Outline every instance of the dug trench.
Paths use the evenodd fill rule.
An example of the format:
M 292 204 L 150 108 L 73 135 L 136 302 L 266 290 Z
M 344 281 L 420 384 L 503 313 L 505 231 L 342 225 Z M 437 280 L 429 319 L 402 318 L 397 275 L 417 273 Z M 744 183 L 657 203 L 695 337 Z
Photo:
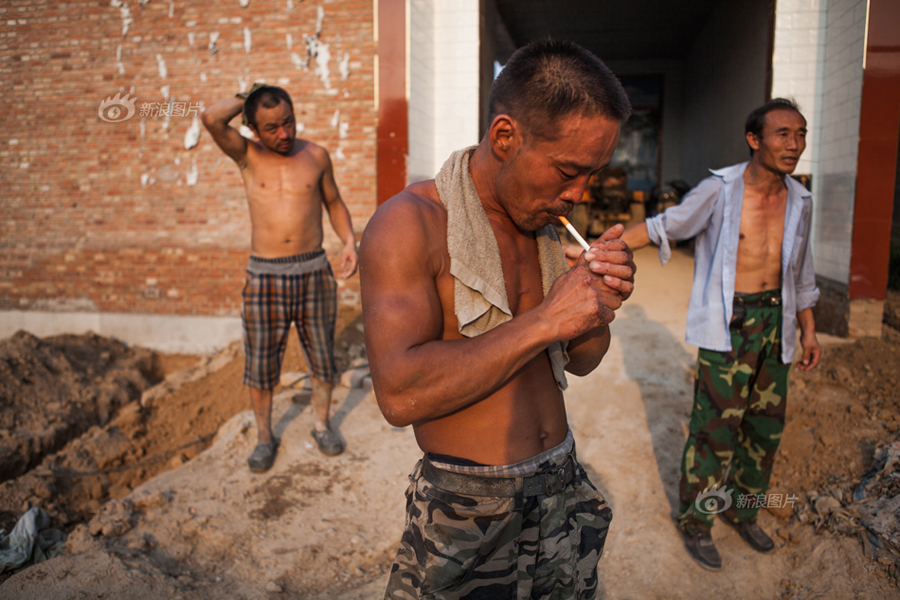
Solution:
M 95 517 L 107 501 L 126 497 L 136 487 L 163 472 L 180 466 L 202 452 L 224 422 L 250 406 L 247 390 L 242 384 L 243 354 L 239 341 L 210 356 L 159 353 L 93 334 L 53 336 L 41 339 L 21 330 L 9 338 L 0 341 L 0 529 L 11 531 L 19 517 L 32 507 L 40 507 L 50 516 L 53 526 L 67 532 Z M 340 310 L 335 361 L 340 372 L 365 356 L 359 314 L 351 310 Z M 293 331 L 285 353 L 283 372 L 303 373 L 307 366 Z M 0 573 L 0 582 L 10 575 Z

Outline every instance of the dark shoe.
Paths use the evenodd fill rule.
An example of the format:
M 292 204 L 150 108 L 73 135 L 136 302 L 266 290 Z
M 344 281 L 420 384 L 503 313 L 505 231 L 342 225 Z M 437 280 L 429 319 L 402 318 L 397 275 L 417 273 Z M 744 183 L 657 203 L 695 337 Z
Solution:
M 258 473 L 264 472 L 270 469 L 274 463 L 278 444 L 277 440 L 273 440 L 273 442 L 268 444 L 258 444 L 248 459 L 248 465 L 251 472 Z
M 735 523 L 723 517 L 722 520 L 738 531 L 741 537 L 755 550 L 761 553 L 770 553 L 776 548 L 773 541 L 754 521 L 748 521 Z
M 311 433 L 317 444 L 319 451 L 326 456 L 333 456 L 341 454 L 344 450 L 344 445 L 339 436 L 329 429 L 322 431 L 318 431 L 314 428 Z
M 706 569 L 713 571 L 719 571 L 722 565 L 721 558 L 712 540 L 709 529 L 701 528 L 694 533 L 690 533 L 683 530 L 679 529 L 683 539 L 685 547 L 693 559 L 701 566 Z

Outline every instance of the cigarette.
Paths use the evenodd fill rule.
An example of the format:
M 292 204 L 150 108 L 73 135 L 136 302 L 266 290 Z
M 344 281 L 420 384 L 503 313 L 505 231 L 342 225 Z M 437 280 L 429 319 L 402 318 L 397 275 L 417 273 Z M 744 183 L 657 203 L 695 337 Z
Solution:
M 558 218 L 568 231 L 575 239 L 583 249 L 587 252 L 591 251 L 591 247 L 565 217 L 559 216 Z

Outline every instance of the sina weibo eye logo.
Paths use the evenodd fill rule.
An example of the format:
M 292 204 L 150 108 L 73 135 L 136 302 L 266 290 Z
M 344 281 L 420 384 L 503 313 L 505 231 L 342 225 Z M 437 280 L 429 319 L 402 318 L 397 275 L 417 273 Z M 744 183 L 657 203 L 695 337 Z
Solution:
M 135 104 L 137 98 L 126 93 L 123 97 L 119 92 L 115 96 L 109 97 L 101 102 L 99 106 L 98 115 L 102 121 L 110 123 L 116 123 L 125 121 L 133 117 L 136 111 Z
M 711 489 L 699 493 L 695 501 L 695 505 L 698 510 L 705 514 L 716 514 L 726 511 L 732 504 L 732 490 L 721 489 L 714 485 Z

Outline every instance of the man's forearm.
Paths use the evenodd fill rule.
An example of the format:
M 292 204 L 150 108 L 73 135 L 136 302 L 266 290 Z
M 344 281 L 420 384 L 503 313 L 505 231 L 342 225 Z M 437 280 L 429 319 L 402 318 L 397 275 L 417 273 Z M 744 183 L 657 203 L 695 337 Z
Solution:
M 349 211 L 346 206 L 339 197 L 337 200 L 327 204 L 328 215 L 333 229 L 343 242 L 345 246 L 356 243 L 356 237 L 352 225 L 352 221 Z
M 651 243 L 648 233 L 646 222 L 627 228 L 620 238 L 633 250 L 635 250 L 646 246 Z
M 378 369 L 373 369 L 377 399 L 384 415 L 392 425 L 401 426 L 441 417 L 471 405 L 491 395 L 504 384 L 520 369 L 552 343 L 548 337 L 546 324 L 535 311 L 528 311 L 477 337 L 454 340 L 438 340 L 425 343 L 393 356 L 382 357 Z
M 207 126 L 213 125 L 224 126 L 228 124 L 231 120 L 243 111 L 244 100 L 237 98 L 231 98 L 215 103 L 203 112 L 202 119 Z
M 609 349 L 610 339 L 609 325 L 604 325 L 569 342 L 568 353 L 570 361 L 566 368 L 566 370 L 578 376 L 584 376 L 596 369 Z
M 801 336 L 814 334 L 815 330 L 815 325 L 813 311 L 811 307 L 797 312 L 797 323 L 799 324 L 801 331 Z

